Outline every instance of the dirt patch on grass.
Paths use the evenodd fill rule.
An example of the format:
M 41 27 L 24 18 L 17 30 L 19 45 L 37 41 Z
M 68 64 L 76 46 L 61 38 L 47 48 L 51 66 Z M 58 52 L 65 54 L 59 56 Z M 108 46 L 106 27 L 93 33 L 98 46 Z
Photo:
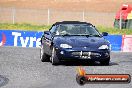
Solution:
M 78 11 L 87 10 L 85 11 L 100 12 L 115 12 L 119 9 L 120 5 L 124 3 L 128 3 L 132 4 L 132 0 L 0 0 L 0 6 L 3 7 L 10 7 L 23 8 L 27 8 L 48 9 L 48 8 L 53 9 L 69 10 L 71 11 L 73 10 Z
M 113 27 L 113 23 L 115 18 L 115 14 L 121 5 L 126 3 L 128 4 L 132 4 L 132 0 L 0 0 L 0 18 L 1 22 L 0 23 L 21 23 L 40 24 L 52 24 L 56 22 L 56 21 L 73 20 L 84 21 L 92 23 L 95 25 L 108 26 Z M 48 18 L 48 9 L 50 10 L 49 19 Z M 15 9 L 14 13 L 13 12 L 13 8 Z M 85 14 L 82 13 L 85 12 Z M 14 15 L 14 18 L 13 16 Z

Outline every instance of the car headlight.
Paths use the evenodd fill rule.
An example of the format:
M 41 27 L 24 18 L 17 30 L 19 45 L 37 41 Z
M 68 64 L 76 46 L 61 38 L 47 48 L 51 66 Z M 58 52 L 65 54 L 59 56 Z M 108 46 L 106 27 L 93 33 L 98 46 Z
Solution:
M 109 46 L 107 45 L 102 45 L 97 49 L 109 49 Z
M 60 47 L 63 48 L 71 48 L 73 47 L 67 44 L 60 44 Z

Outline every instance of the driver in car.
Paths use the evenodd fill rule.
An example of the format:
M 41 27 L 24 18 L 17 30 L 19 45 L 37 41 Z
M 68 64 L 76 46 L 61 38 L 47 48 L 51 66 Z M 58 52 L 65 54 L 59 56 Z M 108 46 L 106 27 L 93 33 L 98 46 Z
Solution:
M 56 35 L 60 35 L 67 34 L 67 28 L 64 26 L 60 26 L 60 27 L 56 33 Z

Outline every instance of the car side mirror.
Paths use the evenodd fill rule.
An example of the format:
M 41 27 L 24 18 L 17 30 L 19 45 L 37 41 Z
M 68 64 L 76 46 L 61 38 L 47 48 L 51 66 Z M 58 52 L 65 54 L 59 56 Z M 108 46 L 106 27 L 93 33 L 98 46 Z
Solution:
M 103 37 L 104 36 L 108 36 L 108 33 L 106 32 L 102 32 Z
M 50 31 L 44 31 L 44 34 L 50 35 L 51 34 Z

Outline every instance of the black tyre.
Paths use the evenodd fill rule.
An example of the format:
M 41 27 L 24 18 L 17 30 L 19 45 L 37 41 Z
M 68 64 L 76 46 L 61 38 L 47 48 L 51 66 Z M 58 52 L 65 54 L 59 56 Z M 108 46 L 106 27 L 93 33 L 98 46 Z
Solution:
M 43 45 L 41 45 L 40 54 L 40 58 L 42 62 L 46 62 L 50 61 L 49 58 L 49 56 L 45 54 L 43 47 Z
M 100 61 L 100 64 L 103 65 L 109 65 L 110 59 L 110 57 L 109 57 L 104 60 Z
M 54 46 L 52 50 L 51 61 L 52 65 L 58 65 L 60 62 L 56 54 L 56 52 Z

